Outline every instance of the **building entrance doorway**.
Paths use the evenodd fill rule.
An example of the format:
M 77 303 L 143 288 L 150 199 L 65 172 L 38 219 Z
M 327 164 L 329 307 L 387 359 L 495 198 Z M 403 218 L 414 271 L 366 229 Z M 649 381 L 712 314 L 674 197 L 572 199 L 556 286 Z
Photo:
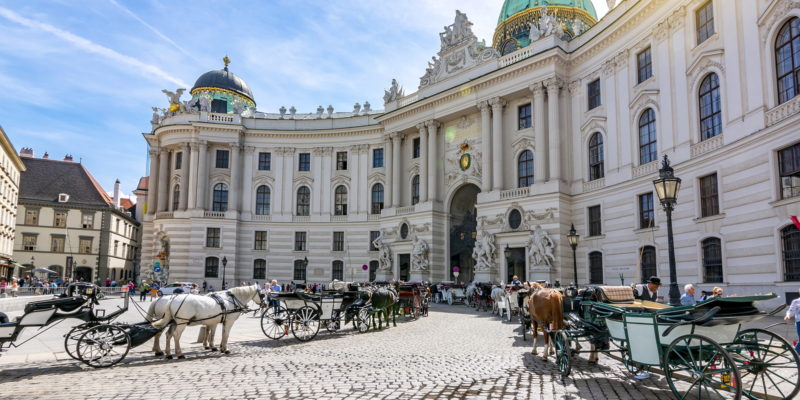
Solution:
M 452 281 L 465 282 L 470 282 L 474 280 L 474 268 L 475 260 L 471 257 L 475 243 L 477 223 L 476 219 L 477 209 L 476 211 L 477 196 L 480 191 L 478 187 L 472 184 L 466 184 L 456 191 L 450 204 L 449 214 L 449 224 L 450 228 L 449 237 L 449 270 L 448 275 Z M 458 267 L 459 275 L 457 280 L 453 272 L 453 267 Z
M 92 269 L 89 267 L 76 267 L 75 270 L 74 274 L 74 278 L 79 281 L 90 282 L 92 281 Z
M 410 281 L 410 254 L 399 254 L 399 280 L 406 282 Z
M 520 281 L 524 282 L 528 280 L 525 265 L 525 257 L 526 249 L 522 247 L 520 248 L 510 248 L 510 257 L 507 258 L 507 277 L 506 283 L 510 283 L 516 275 Z

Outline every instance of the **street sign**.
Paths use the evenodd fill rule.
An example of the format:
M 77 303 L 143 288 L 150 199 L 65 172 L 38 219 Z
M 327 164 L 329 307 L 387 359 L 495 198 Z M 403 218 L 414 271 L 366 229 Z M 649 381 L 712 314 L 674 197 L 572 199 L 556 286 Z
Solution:
M 159 273 L 161 272 L 161 268 L 157 266 L 155 268 L 154 266 L 154 271 L 155 273 Z

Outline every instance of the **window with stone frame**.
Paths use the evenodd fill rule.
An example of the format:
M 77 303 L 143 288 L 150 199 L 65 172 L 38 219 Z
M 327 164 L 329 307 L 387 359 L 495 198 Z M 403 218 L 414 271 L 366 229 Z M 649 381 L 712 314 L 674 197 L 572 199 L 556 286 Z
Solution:
M 702 43 L 714 34 L 715 30 L 714 24 L 713 1 L 708 1 L 705 5 L 701 6 L 696 12 L 695 15 L 697 34 L 697 45 Z
M 67 210 L 54 210 L 54 219 L 53 226 L 55 227 L 64 228 L 67 226 L 67 222 L 68 212 Z
M 84 254 L 92 254 L 93 238 L 89 237 L 80 237 L 79 240 L 79 253 Z
M 332 251 L 344 251 L 344 232 L 340 231 L 334 231 L 333 234 Z
M 296 211 L 296 216 L 310 216 L 310 189 L 306 186 L 302 186 L 297 190 Z
M 215 227 L 208 227 L 206 235 L 206 247 L 211 248 L 221 248 L 221 228 Z
M 378 249 L 375 245 L 374 242 L 380 235 L 380 231 L 370 231 L 369 234 L 369 251 L 378 251 Z
M 295 260 L 293 264 L 293 281 L 306 281 L 306 265 L 304 260 Z
M 718 189 L 717 174 L 715 173 L 699 178 L 700 194 L 701 217 L 707 217 L 717 215 L 719 214 L 719 204 Z
M 205 265 L 204 278 L 217 278 L 219 274 L 219 258 L 215 257 L 206 257 L 205 261 Z
M 254 250 L 260 250 L 262 251 L 267 249 L 267 231 L 255 231 L 254 236 Z
M 344 279 L 344 265 L 343 261 L 339 260 L 336 260 L 332 262 L 332 280 L 336 280 L 343 281 Z
M 522 188 L 530 186 L 534 184 L 534 158 L 533 153 L 529 150 L 524 150 L 519 156 L 517 161 L 518 173 L 518 188 Z
M 262 185 L 257 188 L 256 195 L 256 215 L 269 215 L 271 211 L 271 191 L 269 187 L 265 185 Z
M 721 100 L 719 79 L 716 73 L 709 73 L 703 80 L 700 85 L 699 94 L 700 136 L 701 141 L 709 139 L 722 133 L 721 112 Z
M 640 250 L 640 263 L 641 273 L 640 271 L 641 279 L 641 283 L 645 283 L 650 277 L 654 276 L 658 276 L 657 264 L 656 259 L 656 251 L 655 247 L 651 246 L 643 246 Z
M 640 166 L 657 160 L 657 145 L 656 122 L 655 113 L 652 108 L 647 108 L 641 115 L 639 119 L 639 144 Z
M 298 156 L 298 171 L 310 171 L 311 155 L 310 153 L 299 153 Z
M 603 284 L 603 266 L 602 253 L 598 251 L 594 251 L 589 253 L 589 266 L 590 284 Z
M 39 215 L 40 210 L 37 208 L 26 208 L 25 215 L 25 224 L 28 225 L 38 225 Z
M 800 51 L 800 18 L 793 17 L 783 25 L 778 33 L 775 43 L 775 55 L 778 98 L 778 103 L 781 104 L 795 97 L 800 91 L 800 59 L 797 55 Z
M 117 240 L 114 241 L 114 246 L 113 255 L 115 258 L 118 254 L 119 248 L 119 241 Z
M 347 164 L 347 160 L 348 154 L 345 150 L 344 152 L 337 152 L 336 155 L 336 170 L 346 170 L 348 169 Z
M 212 211 L 223 212 L 227 211 L 228 207 L 228 186 L 223 183 L 219 183 L 214 186 L 212 196 Z
M 778 151 L 779 175 L 781 190 L 781 198 L 786 199 L 800 196 L 800 142 Z
M 418 137 L 413 139 L 412 144 L 412 158 L 419 158 L 420 156 L 420 140 L 422 140 Z
M 639 229 L 652 228 L 654 225 L 654 212 L 653 193 L 652 192 L 644 194 L 638 196 L 639 224 Z
M 419 175 L 415 175 L 412 179 L 411 188 L 411 205 L 415 205 L 420 202 L 419 201 L 420 195 L 420 180 Z
M 602 178 L 604 177 L 604 158 L 603 137 L 599 132 L 595 132 L 592 136 L 589 142 L 589 179 L 590 181 Z
M 65 236 L 51 236 L 51 247 L 50 251 L 56 253 L 62 253 L 64 252 L 65 244 Z
M 372 166 L 374 168 L 380 168 L 384 167 L 384 150 L 383 148 L 379 148 L 377 149 L 373 149 L 373 153 Z
M 652 48 L 648 47 L 637 55 L 637 74 L 638 78 L 637 83 L 641 83 L 652 77 L 652 58 L 651 49 Z
M 271 170 L 271 153 L 267 152 L 259 152 L 258 159 L 258 170 L 265 171 Z
M 172 210 L 176 212 L 179 208 L 180 202 L 180 185 L 175 185 L 173 190 L 172 203 Z
M 334 197 L 334 215 L 340 216 L 344 216 L 348 214 L 348 202 L 347 189 L 344 185 L 340 185 L 336 187 Z
M 26 234 L 22 233 L 22 247 L 23 251 L 35 251 L 37 244 L 37 239 L 38 235 L 32 234 Z
M 384 186 L 380 183 L 376 183 L 371 190 L 371 214 L 376 215 L 380 214 L 382 209 L 384 208 Z
M 601 96 L 600 78 L 594 80 L 587 85 L 588 103 L 588 110 L 591 110 L 602 105 Z
M 790 225 L 781 230 L 781 235 L 784 270 L 784 281 L 800 281 L 800 231 L 795 225 Z
M 587 208 L 588 218 L 589 236 L 598 236 L 602 235 L 602 230 L 601 209 L 600 205 L 596 205 Z
M 263 280 L 266 279 L 266 260 L 262 259 L 256 259 L 253 263 L 253 279 L 259 279 Z
M 224 169 L 229 168 L 229 158 L 230 154 L 229 150 L 216 150 L 216 157 L 215 168 Z
M 531 104 L 530 103 L 518 106 L 518 130 L 526 129 L 532 127 L 532 117 Z
M 723 283 L 723 271 L 721 245 L 721 239 L 712 237 L 704 240 L 701 243 L 703 259 L 702 259 L 704 283 Z
M 175 160 L 174 169 L 177 170 L 181 170 L 182 168 L 182 163 L 183 153 L 182 151 L 180 152 L 176 152 L 175 155 Z
M 294 251 L 306 251 L 307 249 L 307 233 L 305 232 L 295 232 Z

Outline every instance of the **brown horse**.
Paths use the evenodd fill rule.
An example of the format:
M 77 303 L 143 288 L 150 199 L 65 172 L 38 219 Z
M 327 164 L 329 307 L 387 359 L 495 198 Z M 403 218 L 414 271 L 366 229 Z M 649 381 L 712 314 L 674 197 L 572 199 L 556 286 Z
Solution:
M 563 301 L 561 292 L 556 290 L 544 288 L 539 283 L 534 283 L 532 288 L 533 292 L 529 296 L 528 303 L 529 312 L 531 316 L 531 323 L 533 348 L 532 354 L 537 355 L 538 324 L 542 324 L 544 333 L 544 350 L 542 358 L 545 362 L 549 354 L 554 354 L 554 348 L 550 339 L 551 333 L 546 333 L 548 331 L 560 330 L 564 328 Z

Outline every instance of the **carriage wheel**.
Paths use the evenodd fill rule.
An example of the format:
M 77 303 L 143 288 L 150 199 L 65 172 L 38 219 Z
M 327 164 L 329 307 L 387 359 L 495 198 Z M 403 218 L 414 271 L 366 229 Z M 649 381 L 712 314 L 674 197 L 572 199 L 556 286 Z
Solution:
M 370 327 L 370 312 L 367 307 L 363 307 L 358 310 L 357 315 L 353 322 L 355 327 L 359 333 L 364 333 L 368 331 Z
M 423 315 L 424 317 L 428 317 L 429 313 L 429 303 L 430 302 L 426 301 L 423 306 Z
M 526 335 L 530 322 L 526 321 L 525 317 L 521 312 L 520 314 L 519 319 L 522 330 L 523 341 L 527 341 Z
M 667 380 L 674 395 L 682 399 L 712 399 L 741 398 L 742 392 L 741 381 L 739 371 L 730 354 L 716 342 L 704 336 L 690 334 L 679 337 L 670 344 L 664 356 L 664 369 Z
M 561 374 L 562 382 L 571 373 L 571 352 L 569 339 L 566 333 L 562 331 L 554 332 L 554 336 L 556 351 L 556 363 Z
M 507 312 L 506 318 L 508 322 L 511 322 L 512 316 L 512 311 L 510 301 L 508 297 L 506 296 L 504 299 L 504 300 L 506 307 L 506 314 Z
M 313 339 L 317 335 L 320 326 L 319 313 L 317 310 L 309 306 L 303 306 L 295 312 L 290 323 L 292 334 L 299 340 L 305 342 Z
M 263 333 L 269 338 L 277 340 L 288 334 L 288 327 L 290 319 L 290 316 L 286 308 L 279 306 L 275 307 L 269 306 L 264 312 L 261 317 L 261 328 Z
M 78 342 L 81 336 L 86 332 L 90 325 L 86 324 L 82 324 L 71 328 L 65 336 L 64 343 L 65 351 L 72 359 L 76 360 L 80 360 L 77 353 L 77 348 Z
M 737 364 L 741 377 L 741 383 L 745 396 L 758 399 L 766 398 L 766 393 L 770 393 L 769 399 L 790 399 L 795 397 L 800 389 L 800 359 L 789 342 L 773 332 L 760 329 L 750 329 L 739 332 L 732 344 L 728 345 L 726 349 Z
M 118 325 L 101 324 L 88 329 L 80 336 L 76 347 L 78 359 L 87 365 L 96 368 L 103 368 L 113 366 L 124 358 L 130 350 L 131 342 L 129 335 Z
M 452 305 L 453 303 L 453 299 L 452 295 L 449 295 L 447 301 L 449 305 Z
M 623 364 L 628 372 L 634 376 L 641 375 L 645 368 L 640 364 L 634 362 L 630 359 L 630 355 L 628 351 L 624 350 L 621 354 Z

